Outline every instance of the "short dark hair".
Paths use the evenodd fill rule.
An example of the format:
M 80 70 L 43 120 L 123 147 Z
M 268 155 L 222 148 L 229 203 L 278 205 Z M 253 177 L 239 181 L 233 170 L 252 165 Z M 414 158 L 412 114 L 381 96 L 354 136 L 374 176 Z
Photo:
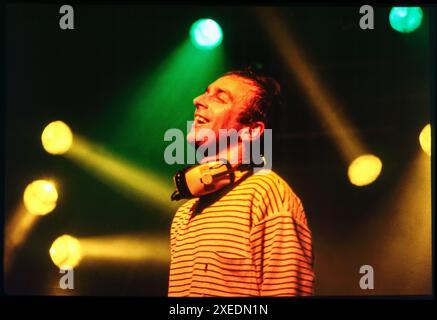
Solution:
M 244 125 L 249 125 L 257 121 L 263 122 L 266 127 L 270 126 L 271 114 L 273 110 L 279 108 L 282 103 L 280 84 L 274 78 L 257 72 L 250 67 L 246 68 L 247 69 L 227 72 L 224 76 L 231 75 L 240 77 L 250 81 L 256 86 L 258 90 L 246 109 L 239 116 L 239 122 Z

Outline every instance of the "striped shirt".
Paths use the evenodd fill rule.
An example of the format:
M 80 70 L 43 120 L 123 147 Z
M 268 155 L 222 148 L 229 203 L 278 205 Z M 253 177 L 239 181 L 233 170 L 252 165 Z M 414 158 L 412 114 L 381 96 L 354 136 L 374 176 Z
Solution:
M 179 208 L 174 217 L 171 228 L 171 259 L 168 296 L 220 296 L 224 297 L 247 296 L 301 296 L 312 295 L 314 279 L 313 264 L 312 239 L 302 203 L 286 182 L 271 170 L 262 170 L 254 174 L 238 172 L 237 183 L 232 189 L 224 190 L 214 199 L 195 198 L 188 201 Z

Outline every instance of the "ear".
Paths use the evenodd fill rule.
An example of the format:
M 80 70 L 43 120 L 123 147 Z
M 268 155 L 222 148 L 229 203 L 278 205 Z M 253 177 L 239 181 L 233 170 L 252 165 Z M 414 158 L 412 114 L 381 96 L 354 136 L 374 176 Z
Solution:
M 263 122 L 259 121 L 253 123 L 250 127 L 244 127 L 240 132 L 240 136 L 243 141 L 253 141 L 261 137 L 262 134 L 264 133 L 265 125 Z

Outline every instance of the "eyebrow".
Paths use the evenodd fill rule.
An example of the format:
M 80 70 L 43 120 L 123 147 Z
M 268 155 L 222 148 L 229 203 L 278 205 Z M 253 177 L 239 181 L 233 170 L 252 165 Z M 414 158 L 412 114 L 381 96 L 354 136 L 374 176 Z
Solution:
M 233 100 L 233 96 L 229 91 L 224 89 L 219 88 L 215 91 L 217 91 L 217 93 L 224 93 L 228 96 L 231 101 Z M 205 91 L 205 92 L 209 92 L 210 88 L 209 86 L 208 86 Z

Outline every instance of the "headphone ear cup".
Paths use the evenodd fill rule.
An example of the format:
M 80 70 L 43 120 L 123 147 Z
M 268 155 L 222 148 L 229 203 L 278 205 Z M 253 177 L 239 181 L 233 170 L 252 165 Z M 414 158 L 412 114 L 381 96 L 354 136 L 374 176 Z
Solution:
M 197 165 L 190 170 L 186 172 L 185 177 L 185 182 L 189 191 L 189 193 L 195 196 L 203 196 L 217 191 L 226 185 L 230 183 L 229 179 L 227 178 L 228 172 L 228 167 L 224 163 L 217 161 Z
M 173 179 L 176 189 L 176 191 L 172 194 L 171 198 L 172 200 L 189 199 L 194 197 L 195 196 L 191 193 L 187 184 L 186 178 L 186 174 L 189 170 L 193 169 L 193 165 L 189 167 L 185 168 L 184 169 L 177 172 Z
M 234 168 L 225 160 L 220 160 L 218 161 L 210 162 L 189 167 L 177 172 L 173 179 L 175 184 L 176 190 L 171 197 L 172 200 L 188 199 L 196 197 L 200 197 L 208 194 L 216 192 L 235 182 L 235 171 L 239 168 Z

